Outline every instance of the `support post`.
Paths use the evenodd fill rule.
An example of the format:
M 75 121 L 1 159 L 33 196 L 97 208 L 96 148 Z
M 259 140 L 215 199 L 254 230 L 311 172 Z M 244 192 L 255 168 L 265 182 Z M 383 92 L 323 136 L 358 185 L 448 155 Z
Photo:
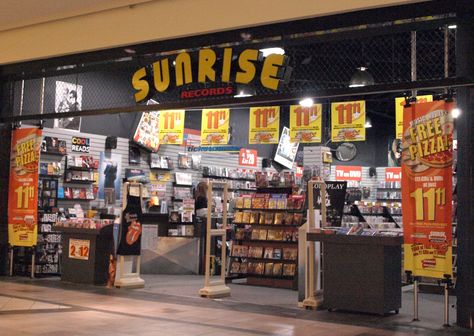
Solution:
M 228 184 L 224 182 L 214 182 L 210 181 L 208 185 L 208 189 L 207 196 L 208 202 L 206 228 L 207 226 L 206 235 L 206 244 L 205 267 L 205 282 L 204 287 L 199 290 L 199 293 L 201 297 L 213 298 L 230 296 L 230 288 L 226 286 L 225 281 L 226 246 L 226 236 L 227 214 Z M 219 185 L 224 187 L 223 223 L 224 229 L 211 229 L 212 219 L 212 208 L 211 204 L 212 196 L 212 192 L 214 185 Z M 222 242 L 221 253 L 221 267 L 220 280 L 216 281 L 210 281 L 210 273 L 211 245 L 213 237 L 221 237 Z
M 415 275 L 413 285 L 414 283 L 414 316 L 413 321 L 419 321 L 418 312 L 418 285 L 419 277 L 416 277 Z
M 9 271 L 9 275 L 12 276 L 13 276 L 13 270 L 14 254 L 14 246 L 10 246 L 10 258 Z
M 32 246 L 31 269 L 31 276 L 30 276 L 32 279 L 35 278 L 35 246 Z

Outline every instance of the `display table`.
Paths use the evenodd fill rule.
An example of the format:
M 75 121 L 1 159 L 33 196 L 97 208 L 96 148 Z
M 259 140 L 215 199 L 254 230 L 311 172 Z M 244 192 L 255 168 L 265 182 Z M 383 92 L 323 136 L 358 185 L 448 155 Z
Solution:
M 100 229 L 86 229 L 62 227 L 56 228 L 63 233 L 63 251 L 61 261 L 61 280 L 70 282 L 100 285 L 106 284 L 108 279 L 109 259 L 114 250 L 113 229 L 113 225 L 108 225 Z
M 313 233 L 309 232 L 307 236 L 307 241 L 318 241 L 322 243 L 322 272 L 324 299 L 324 306 L 330 310 L 336 309 L 369 313 L 384 314 L 394 311 L 398 313 L 398 310 L 401 306 L 401 246 L 403 242 L 403 237 L 340 235 L 333 234 Z

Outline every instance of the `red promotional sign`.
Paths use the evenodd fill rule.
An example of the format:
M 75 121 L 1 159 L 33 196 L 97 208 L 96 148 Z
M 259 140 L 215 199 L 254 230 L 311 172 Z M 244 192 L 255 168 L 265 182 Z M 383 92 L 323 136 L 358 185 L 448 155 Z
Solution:
M 337 181 L 361 181 L 362 177 L 362 167 L 360 166 L 335 166 L 335 176 Z
M 439 278 L 452 275 L 452 167 L 453 155 L 452 142 L 454 125 L 450 114 L 454 104 L 441 101 L 416 103 L 404 109 L 402 156 L 402 205 L 403 213 L 405 270 L 411 271 L 412 275 Z
M 37 239 L 37 217 L 38 195 L 38 170 L 42 130 L 35 128 L 15 129 L 12 134 L 10 169 L 8 209 L 8 225 L 9 243 L 13 246 L 32 246 L 36 245 Z
M 392 168 L 385 168 L 385 181 L 388 182 L 401 182 L 401 178 L 402 174 L 401 169 L 400 167 L 394 167 Z
M 242 148 L 241 150 L 240 148 L 239 159 L 239 165 L 256 167 L 257 165 L 257 154 L 258 154 L 257 150 L 253 150 L 247 149 Z

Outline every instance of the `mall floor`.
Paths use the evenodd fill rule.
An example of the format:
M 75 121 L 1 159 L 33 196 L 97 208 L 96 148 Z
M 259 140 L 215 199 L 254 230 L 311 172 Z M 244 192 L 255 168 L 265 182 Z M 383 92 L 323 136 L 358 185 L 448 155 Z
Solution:
M 455 327 L 445 328 L 441 326 L 443 318 L 443 296 L 431 294 L 420 294 L 420 322 L 412 322 L 412 291 L 406 287 L 403 292 L 403 306 L 399 313 L 383 317 L 373 315 L 342 312 L 312 311 L 297 308 L 297 291 L 249 286 L 241 284 L 230 284 L 232 297 L 213 300 L 199 297 L 198 290 L 203 286 L 203 278 L 199 276 L 183 276 L 149 275 L 144 277 L 147 285 L 142 289 L 121 289 L 65 283 L 57 279 L 37 279 L 0 277 L 0 336 L 21 335 L 46 335 L 50 336 L 95 335 L 107 336 L 136 335 L 222 335 L 226 336 L 243 335 L 352 335 L 363 336 L 386 335 L 473 335 L 469 331 Z M 455 311 L 451 308 L 451 321 L 454 325 Z M 456 298 L 451 297 L 452 304 Z

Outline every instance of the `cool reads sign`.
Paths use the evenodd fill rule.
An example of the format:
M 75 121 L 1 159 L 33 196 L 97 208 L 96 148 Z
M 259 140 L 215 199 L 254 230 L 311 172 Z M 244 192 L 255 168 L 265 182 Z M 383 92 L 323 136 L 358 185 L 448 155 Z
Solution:
M 135 90 L 134 97 L 137 103 L 149 98 L 155 92 L 162 93 L 174 88 L 179 88 L 191 84 L 202 84 L 203 88 L 181 91 L 180 99 L 211 96 L 228 95 L 235 93 L 232 83 L 241 84 L 249 84 L 259 79 L 260 84 L 267 89 L 277 90 L 291 74 L 291 69 L 288 65 L 288 59 L 285 55 L 273 54 L 264 57 L 260 51 L 255 49 L 246 49 L 237 53 L 231 48 L 225 48 L 217 52 L 209 48 L 203 48 L 196 54 L 191 54 L 187 52 L 182 52 L 173 57 L 162 58 L 148 66 L 139 69 L 132 75 L 132 85 Z M 215 87 L 203 86 L 210 83 L 217 83 Z

